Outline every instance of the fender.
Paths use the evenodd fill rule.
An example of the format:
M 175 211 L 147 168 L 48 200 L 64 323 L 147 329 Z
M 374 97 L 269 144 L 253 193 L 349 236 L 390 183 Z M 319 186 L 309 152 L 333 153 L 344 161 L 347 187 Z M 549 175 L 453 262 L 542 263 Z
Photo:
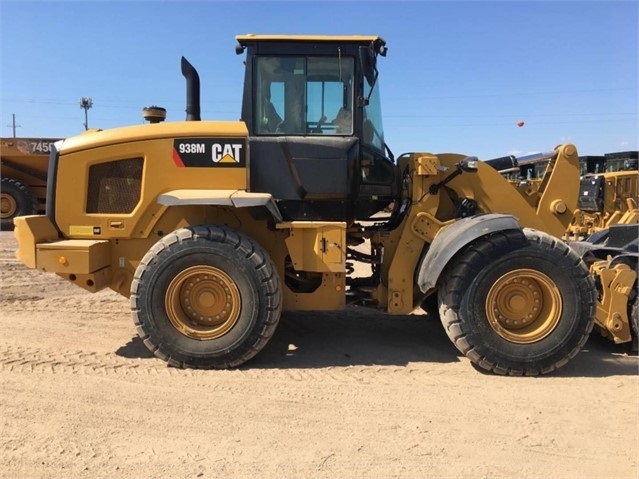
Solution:
M 420 289 L 424 293 L 435 287 L 442 272 L 450 260 L 461 250 L 476 239 L 494 232 L 498 232 L 506 230 L 522 230 L 519 224 L 515 216 L 503 214 L 484 214 L 458 220 L 442 230 L 435 238 L 419 263 L 417 268 L 418 274 L 417 283 Z
M 253 193 L 242 190 L 224 190 L 182 189 L 180 190 L 172 190 L 160 195 L 157 200 L 158 203 L 165 206 L 188 205 L 222 205 L 240 207 L 265 206 L 277 222 L 283 221 L 281 214 L 275 202 L 270 194 L 264 193 Z

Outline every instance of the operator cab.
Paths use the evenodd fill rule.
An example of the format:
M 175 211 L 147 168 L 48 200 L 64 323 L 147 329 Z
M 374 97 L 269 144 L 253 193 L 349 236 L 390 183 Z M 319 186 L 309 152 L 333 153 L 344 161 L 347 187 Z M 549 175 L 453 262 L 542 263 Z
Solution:
M 249 131 L 250 161 L 249 165 L 250 191 L 272 193 L 285 220 L 350 221 L 367 218 L 380 211 L 399 195 L 399 174 L 393 160 L 386 156 L 376 64 L 377 55 L 386 55 L 385 40 L 375 36 L 315 36 L 246 35 L 237 37 L 237 53 L 247 52 L 242 111 L 242 118 Z

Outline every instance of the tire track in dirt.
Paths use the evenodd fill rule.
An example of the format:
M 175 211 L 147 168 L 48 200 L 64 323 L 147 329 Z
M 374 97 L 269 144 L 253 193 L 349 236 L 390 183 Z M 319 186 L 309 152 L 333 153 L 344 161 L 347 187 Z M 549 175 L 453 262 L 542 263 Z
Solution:
M 22 440 L 12 437 L 3 437 L 0 441 L 0 447 L 6 454 L 19 457 L 23 455 L 27 455 L 31 456 L 33 462 L 37 464 L 46 465 L 52 462 L 69 461 L 74 461 L 80 457 L 89 462 L 96 462 L 102 460 L 106 463 L 109 458 L 113 456 L 113 449 L 104 443 L 98 444 L 86 441 L 77 441 L 67 437 L 62 440 L 53 435 L 47 435 L 42 437 L 32 438 L 27 444 Z
M 33 348 L 0 344 L 0 371 L 18 373 L 81 374 L 119 374 L 123 375 L 134 374 L 151 374 L 174 375 L 184 374 L 184 372 L 158 364 L 150 363 L 148 359 L 133 359 L 121 358 L 112 353 L 104 353 L 80 351 L 55 351 L 48 349 Z
M 406 367 L 378 366 L 357 366 L 310 368 L 246 368 L 230 370 L 208 370 L 180 369 L 167 366 L 162 360 L 154 358 L 126 358 L 113 353 L 90 352 L 79 350 L 56 351 L 50 349 L 16 346 L 0 342 L 0 372 L 20 374 L 28 373 L 47 374 L 79 374 L 101 376 L 150 376 L 194 378 L 205 381 L 208 389 L 215 384 L 208 380 L 228 379 L 293 382 L 318 384 L 325 383 L 341 384 L 356 383 L 362 385 L 373 383 L 380 385 L 386 384 L 390 385 L 398 383 L 398 373 L 402 373 L 400 382 L 410 384 L 421 385 L 434 382 L 441 373 L 423 368 L 408 368 L 408 375 Z M 450 376 L 450 370 L 445 375 Z
M 113 303 L 102 304 L 98 302 L 92 302 L 88 305 L 86 300 L 80 298 L 58 299 L 52 301 L 36 295 L 34 296 L 17 296 L 5 302 L 11 305 L 13 312 L 29 312 L 37 309 L 38 312 L 70 313 L 86 315 L 90 315 L 91 317 L 104 319 L 120 317 L 130 319 L 130 311 Z

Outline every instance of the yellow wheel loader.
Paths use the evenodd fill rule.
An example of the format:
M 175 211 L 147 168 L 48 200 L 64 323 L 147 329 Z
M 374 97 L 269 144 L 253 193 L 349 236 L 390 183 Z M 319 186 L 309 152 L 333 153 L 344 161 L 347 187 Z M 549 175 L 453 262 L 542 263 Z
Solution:
M 524 198 L 497 170 L 473 157 L 458 154 L 406 153 L 395 159 L 384 139 L 377 60 L 387 54 L 386 42 L 378 36 L 322 36 L 238 35 L 236 52 L 246 58 L 241 120 L 234 122 L 200 121 L 199 75 L 183 57 L 181 67 L 187 83 L 186 122 L 163 122 L 85 133 L 58 143 L 52 151 L 46 215 L 16 218 L 17 257 L 27 266 L 59 275 L 91 292 L 109 288 L 129 298 L 134 322 L 142 342 L 158 357 L 179 368 L 237 368 L 258 354 L 274 333 L 283 310 L 340 310 L 351 304 L 375 308 L 393 315 L 410 314 L 428 297 L 437 296 L 441 320 L 452 343 L 478 367 L 498 374 L 535 375 L 551 372 L 575 356 L 593 329 L 596 299 L 594 282 L 581 258 L 557 236 L 563 235 L 576 207 L 579 185 L 578 150 L 568 143 L 540 156 L 549 162 L 534 198 Z M 366 263 L 371 273 L 359 277 L 354 263 Z
M 59 139 L 41 138 L 0 138 L 0 174 L 1 178 L 0 191 L 0 226 L 2 230 L 13 230 L 13 219 L 18 216 L 31 215 L 40 212 L 44 212 L 47 180 L 47 171 L 49 154 L 53 145 Z

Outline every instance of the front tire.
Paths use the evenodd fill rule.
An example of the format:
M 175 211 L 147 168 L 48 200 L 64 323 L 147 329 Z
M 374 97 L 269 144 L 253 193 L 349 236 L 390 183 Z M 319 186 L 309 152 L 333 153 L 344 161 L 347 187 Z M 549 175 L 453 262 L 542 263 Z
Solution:
M 133 318 L 139 334 L 147 347 L 158 357 L 177 367 L 204 368 L 229 368 L 239 366 L 253 357 L 265 346 L 274 333 L 281 314 L 282 303 L 280 282 L 274 265 L 264 250 L 250 238 L 229 228 L 220 226 L 196 226 L 178 230 L 159 240 L 143 258 L 135 273 L 131 288 L 131 306 Z
M 13 221 L 15 217 L 37 214 L 38 210 L 37 200 L 30 188 L 21 182 L 11 178 L 2 178 L 0 182 L 0 228 L 3 230 L 13 230 L 14 226 Z
M 481 238 L 466 249 L 447 271 L 439 291 L 440 317 L 449 337 L 458 349 L 480 368 L 499 374 L 518 375 L 535 375 L 548 373 L 562 366 L 575 356 L 586 341 L 594 325 L 596 294 L 594 283 L 581 259 L 566 244 L 547 234 L 524 228 L 523 232 L 514 230 Z

